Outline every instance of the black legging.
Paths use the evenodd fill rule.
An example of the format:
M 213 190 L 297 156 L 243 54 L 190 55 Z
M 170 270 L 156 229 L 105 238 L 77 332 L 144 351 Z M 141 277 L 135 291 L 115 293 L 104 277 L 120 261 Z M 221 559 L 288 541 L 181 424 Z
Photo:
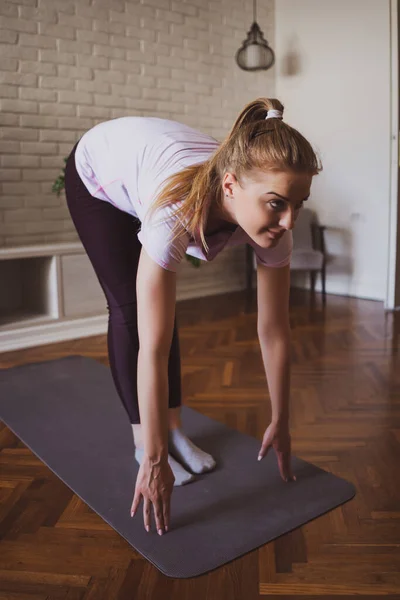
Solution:
M 108 324 L 108 353 L 112 376 L 119 396 L 128 414 L 131 424 L 140 424 L 140 419 L 137 390 L 137 363 L 139 344 L 137 322 L 136 278 L 141 248 L 141 244 L 136 235 L 141 225 L 138 219 L 107 202 L 92 196 L 87 190 L 76 169 L 75 162 L 76 143 L 66 163 L 65 178 L 65 189 L 68 207 L 75 227 L 90 260 L 106 298 L 109 315 Z M 175 321 L 168 366 L 169 390 L 169 408 L 181 406 L 181 377 L 180 354 L 176 317 Z

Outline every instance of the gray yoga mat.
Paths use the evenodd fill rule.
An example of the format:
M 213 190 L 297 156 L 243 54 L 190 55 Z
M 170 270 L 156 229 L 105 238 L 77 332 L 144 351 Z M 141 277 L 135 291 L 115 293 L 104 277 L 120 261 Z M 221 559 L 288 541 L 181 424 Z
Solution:
M 351 499 L 355 494 L 354 485 L 296 457 L 291 458 L 297 482 L 287 483 L 281 481 L 274 452 L 270 451 L 261 462 L 256 461 L 261 442 L 248 435 L 244 435 L 187 407 L 183 407 L 182 418 L 184 431 L 195 443 L 215 457 L 218 467 L 212 472 L 197 477 L 195 481 L 181 487 L 175 487 L 171 499 L 171 531 L 163 536 L 157 535 L 152 517 L 152 531 L 148 534 L 143 527 L 143 502 L 134 518 L 129 517 L 138 467 L 133 457 L 133 443 L 130 423 L 115 390 L 109 368 L 90 358 L 72 356 L 62 359 L 20 366 L 0 371 L 0 418 L 66 485 L 165 575 L 176 578 L 194 577 L 216 568 L 300 526 Z

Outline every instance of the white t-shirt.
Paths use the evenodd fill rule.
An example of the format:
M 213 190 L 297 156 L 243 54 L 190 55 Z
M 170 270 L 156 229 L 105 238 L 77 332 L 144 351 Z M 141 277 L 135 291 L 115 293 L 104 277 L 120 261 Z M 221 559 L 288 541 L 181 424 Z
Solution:
M 183 227 L 181 235 L 171 243 L 174 222 L 171 216 L 176 206 L 172 205 L 157 211 L 143 223 L 146 212 L 167 178 L 190 165 L 202 163 L 210 157 L 220 144 L 216 139 L 179 122 L 153 117 L 131 117 L 117 118 L 97 124 L 82 136 L 76 148 L 75 162 L 78 173 L 90 194 L 113 205 L 139 219 L 142 225 L 137 237 L 151 258 L 167 270 L 176 271 L 185 253 L 210 262 L 223 248 L 249 243 L 254 249 L 257 261 L 267 266 L 280 267 L 290 263 L 293 242 L 291 231 L 286 232 L 275 247 L 264 249 L 257 245 L 240 226 L 234 231 L 218 232 L 205 238 L 210 249 L 206 254 L 201 244 L 195 241 Z

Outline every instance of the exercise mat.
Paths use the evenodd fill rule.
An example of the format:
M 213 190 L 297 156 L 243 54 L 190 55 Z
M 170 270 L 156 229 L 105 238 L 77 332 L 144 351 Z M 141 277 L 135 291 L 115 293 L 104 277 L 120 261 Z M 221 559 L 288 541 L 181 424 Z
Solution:
M 75 355 L 57 360 L 36 363 L 0 370 L 0 418 L 22 441 L 41 460 L 80 498 L 165 575 L 176 578 L 194 577 L 221 566 L 312 520 L 352 498 L 355 494 L 354 485 L 294 456 L 291 463 L 298 481 L 286 483 L 281 479 L 273 449 L 258 463 L 257 457 L 261 442 L 253 437 L 238 432 L 186 406 L 182 409 L 183 430 L 194 443 L 214 456 L 218 464 L 214 471 L 196 476 L 196 480 L 181 487 L 175 487 L 172 494 L 170 531 L 162 536 L 157 534 L 152 514 L 152 529 L 148 534 L 143 528 L 143 501 L 133 519 L 130 513 L 138 467 L 135 460 L 131 425 L 115 389 L 109 368 L 90 358 Z

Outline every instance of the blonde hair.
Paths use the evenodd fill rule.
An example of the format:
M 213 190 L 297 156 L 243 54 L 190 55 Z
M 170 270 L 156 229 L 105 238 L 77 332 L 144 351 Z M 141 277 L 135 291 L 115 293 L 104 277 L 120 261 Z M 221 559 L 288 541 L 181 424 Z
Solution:
M 228 136 L 205 162 L 189 166 L 169 177 L 163 184 L 161 190 L 147 213 L 146 219 L 155 211 L 173 204 L 178 204 L 172 215 L 177 218 L 173 228 L 173 240 L 180 235 L 183 226 L 197 240 L 199 236 L 205 249 L 208 250 L 204 232 L 211 203 L 215 201 L 219 207 L 222 201 L 221 182 L 225 172 L 233 172 L 238 180 L 254 168 L 288 170 L 315 175 L 322 171 L 322 165 L 308 141 L 297 131 L 279 118 L 265 118 L 269 109 L 277 109 L 283 113 L 284 107 L 278 100 L 261 97 L 247 104 L 237 118 Z

